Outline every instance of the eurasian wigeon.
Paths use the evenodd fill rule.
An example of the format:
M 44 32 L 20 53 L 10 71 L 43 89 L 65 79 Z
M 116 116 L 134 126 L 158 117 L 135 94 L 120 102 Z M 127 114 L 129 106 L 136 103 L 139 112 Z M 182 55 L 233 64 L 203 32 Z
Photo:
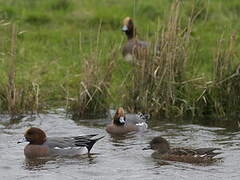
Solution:
M 106 130 L 108 133 L 113 134 L 120 134 L 118 135 L 125 134 L 131 132 L 136 132 L 140 130 L 144 130 L 147 129 L 147 125 L 144 118 L 146 118 L 145 116 L 141 114 L 135 115 L 135 118 L 131 117 L 131 120 L 129 120 L 126 117 L 124 110 L 122 107 L 118 107 L 116 111 L 114 117 L 113 115 L 113 120 L 111 124 L 107 125 Z
M 29 142 L 29 144 L 25 146 L 24 151 L 25 156 L 28 158 L 34 158 L 50 156 L 75 156 L 81 154 L 81 149 L 82 151 L 85 146 L 87 149 L 87 151 L 89 155 L 90 151 L 95 143 L 99 140 L 103 138 L 103 137 L 92 139 L 92 138 L 98 134 L 96 134 L 68 137 L 47 137 L 44 131 L 40 129 L 35 127 L 31 127 L 25 132 L 23 140 L 18 142 L 18 143 L 25 142 Z
M 203 148 L 193 149 L 180 147 L 178 148 L 170 148 L 169 142 L 164 138 L 160 136 L 157 136 L 150 141 L 150 146 L 146 148 L 144 148 L 144 150 L 151 149 L 155 150 L 155 151 L 152 155 L 153 158 L 162 159 L 160 160 L 175 161 L 189 163 L 204 163 L 202 164 L 214 162 L 218 159 L 213 158 L 217 155 L 221 153 L 219 152 L 213 152 L 216 150 L 220 150 L 220 148 Z
M 122 51 L 124 58 L 127 62 L 131 62 L 132 63 L 136 62 L 136 60 L 145 60 L 147 57 L 148 59 L 150 44 L 144 41 L 138 40 L 136 36 L 136 29 L 134 26 L 133 20 L 129 17 L 126 17 L 123 21 L 123 25 L 122 30 L 126 35 L 128 40 L 124 45 Z

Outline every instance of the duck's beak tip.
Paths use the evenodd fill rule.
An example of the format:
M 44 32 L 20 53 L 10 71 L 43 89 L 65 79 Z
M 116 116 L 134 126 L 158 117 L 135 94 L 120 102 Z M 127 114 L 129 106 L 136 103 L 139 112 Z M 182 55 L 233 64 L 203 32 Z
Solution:
M 150 150 L 151 148 L 152 147 L 148 146 L 142 149 L 143 150 Z
M 17 141 L 17 144 L 25 142 L 27 142 L 26 138 L 25 137 L 21 139 L 22 140 Z

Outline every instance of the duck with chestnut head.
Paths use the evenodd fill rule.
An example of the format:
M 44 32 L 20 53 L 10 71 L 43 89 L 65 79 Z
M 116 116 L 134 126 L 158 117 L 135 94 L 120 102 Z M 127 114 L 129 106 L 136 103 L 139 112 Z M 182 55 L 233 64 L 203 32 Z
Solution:
M 126 17 L 125 19 L 124 17 L 122 31 L 125 32 L 125 33 L 127 37 L 127 41 L 124 45 L 122 51 L 123 56 L 126 61 L 132 63 L 137 63 L 137 61 L 141 60 L 145 60 L 147 59 L 149 55 L 149 51 L 150 45 L 148 42 L 142 41 L 137 39 L 136 33 L 136 29 L 134 26 L 134 24 L 132 18 L 128 17 Z
M 64 137 L 47 137 L 45 132 L 42 129 L 34 127 L 30 127 L 32 128 L 27 129 L 24 135 L 24 136 L 23 140 L 17 143 L 28 142 L 30 143 L 26 145 L 24 149 L 24 153 L 27 158 L 35 158 L 51 156 L 74 156 L 79 155 L 81 154 L 83 149 L 86 148 L 88 153 L 89 154 L 94 144 L 99 140 L 103 138 L 104 137 L 96 138 L 92 138 L 98 135 L 97 134 L 93 134 L 80 136 Z
M 145 130 L 147 129 L 147 125 L 144 118 L 147 118 L 142 114 L 134 116 L 135 117 L 131 116 L 130 117 L 126 116 L 124 109 L 122 107 L 118 107 L 120 108 L 117 108 L 115 113 L 111 124 L 107 125 L 106 130 L 109 134 L 119 135 L 126 134 L 131 132 L 135 132 Z

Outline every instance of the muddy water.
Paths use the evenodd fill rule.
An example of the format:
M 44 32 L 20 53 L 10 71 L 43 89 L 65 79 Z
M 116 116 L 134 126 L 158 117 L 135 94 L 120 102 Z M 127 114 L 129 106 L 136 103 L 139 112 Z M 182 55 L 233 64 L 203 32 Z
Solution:
M 0 180 L 25 179 L 42 179 L 51 180 L 56 179 L 60 180 L 81 179 L 95 179 L 99 180 L 126 179 L 202 179 L 240 179 L 240 133 L 236 127 L 234 130 L 228 128 L 218 127 L 210 127 L 193 124 L 183 124 L 166 123 L 157 121 L 153 122 L 149 122 L 150 126 L 148 131 L 129 135 L 122 137 L 112 137 L 105 132 L 104 127 L 111 120 L 107 119 L 102 119 L 87 121 L 75 122 L 67 118 L 64 113 L 50 113 L 45 115 L 33 116 L 27 116 L 16 122 L 10 122 L 7 116 L 0 116 Z M 31 161 L 26 160 L 23 153 L 23 149 L 26 144 L 18 144 L 16 143 L 22 136 L 26 128 L 32 126 L 40 127 L 45 130 L 49 136 L 71 136 L 85 134 L 97 133 L 101 135 L 105 135 L 105 138 L 96 143 L 92 150 L 91 158 L 85 155 L 72 158 L 66 158 L 43 159 Z M 156 160 L 151 157 L 152 151 L 144 151 L 142 150 L 152 138 L 157 135 L 161 135 L 171 141 L 172 146 L 203 147 L 208 147 L 212 146 L 221 148 L 223 153 L 217 156 L 223 160 L 207 166 L 173 162 L 165 163 Z

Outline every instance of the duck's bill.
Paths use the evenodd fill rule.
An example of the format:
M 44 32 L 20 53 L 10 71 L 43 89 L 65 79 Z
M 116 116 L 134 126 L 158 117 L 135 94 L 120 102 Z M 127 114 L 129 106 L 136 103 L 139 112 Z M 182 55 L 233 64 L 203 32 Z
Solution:
M 150 150 L 151 148 L 152 147 L 148 146 L 142 149 L 143 150 Z
M 26 138 L 24 137 L 16 143 L 20 144 L 19 143 L 27 142 Z
M 123 26 L 122 29 L 122 31 L 128 31 L 128 27 L 127 26 Z

